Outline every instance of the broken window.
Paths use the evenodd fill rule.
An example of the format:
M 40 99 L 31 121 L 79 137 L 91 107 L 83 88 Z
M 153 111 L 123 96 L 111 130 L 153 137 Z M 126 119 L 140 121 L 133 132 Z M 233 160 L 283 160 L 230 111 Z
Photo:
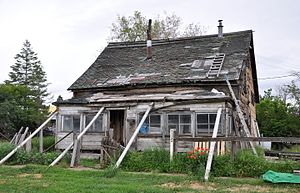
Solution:
M 161 120 L 161 116 L 163 115 L 157 114 L 150 114 L 146 119 L 140 130 L 141 133 L 146 134 L 150 133 L 151 134 L 160 134 L 162 133 Z M 139 118 L 140 118 L 139 120 L 140 122 L 143 116 L 144 115 L 140 115 Z
M 167 134 L 169 134 L 170 129 L 175 129 L 178 133 L 179 134 L 190 134 L 191 132 L 191 115 L 189 114 L 169 114 L 168 117 L 168 127 Z
M 97 119 L 95 121 L 87 131 L 89 133 L 97 133 L 104 132 L 103 125 L 102 127 L 103 120 L 103 116 L 101 115 L 99 115 Z M 92 120 L 96 114 L 87 114 L 85 117 L 85 126 L 87 126 Z
M 213 132 L 213 130 L 216 118 L 216 114 L 214 113 L 200 113 L 202 114 L 197 114 L 197 134 L 207 134 L 205 133 L 209 134 Z
M 72 131 L 79 132 L 80 130 L 80 115 L 62 115 L 62 126 L 61 128 L 63 132 L 68 132 Z

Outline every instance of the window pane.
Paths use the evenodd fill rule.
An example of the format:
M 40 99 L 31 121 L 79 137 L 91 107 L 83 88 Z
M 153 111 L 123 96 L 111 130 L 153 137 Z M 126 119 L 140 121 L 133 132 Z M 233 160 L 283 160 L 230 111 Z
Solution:
M 216 114 L 209 114 L 209 122 L 211 123 L 215 123 L 216 118 Z
M 175 125 L 173 124 L 177 125 L 179 121 L 179 119 L 178 115 L 168 115 L 168 124 L 170 124 Z
M 189 125 L 181 125 L 180 128 L 180 134 L 190 134 L 191 132 L 191 126 Z
M 102 125 L 103 116 L 101 114 L 95 121 L 92 125 L 88 130 L 87 132 L 103 132 Z M 85 126 L 87 126 L 92 120 L 96 114 L 88 114 L 90 115 L 86 115 L 86 121 Z
M 73 116 L 65 115 L 62 117 L 63 121 L 63 126 L 62 131 L 72 131 L 72 120 L 73 122 L 72 117 Z
M 189 124 L 191 123 L 191 115 L 180 115 L 180 121 L 181 125 L 182 123 Z
M 204 124 L 202 125 L 197 125 L 197 133 L 209 133 L 208 126 L 209 125 Z
M 80 116 L 73 116 L 73 127 L 74 131 L 79 132 L 80 130 Z
M 208 114 L 197 114 L 197 123 L 208 123 Z
M 103 117 L 101 114 L 96 120 L 94 124 L 94 132 L 103 132 L 104 131 L 102 127 Z
M 161 116 L 159 115 L 150 115 L 150 125 L 157 124 L 155 125 L 160 125 L 161 123 Z

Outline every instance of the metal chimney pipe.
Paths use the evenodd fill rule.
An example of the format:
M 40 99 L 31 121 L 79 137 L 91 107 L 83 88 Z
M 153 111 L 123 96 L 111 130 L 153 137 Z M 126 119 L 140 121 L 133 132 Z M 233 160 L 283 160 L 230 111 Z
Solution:
M 218 37 L 221 37 L 222 39 L 223 35 L 223 28 L 222 21 L 224 20 L 218 20 L 219 24 L 218 29 Z
M 152 42 L 151 31 L 151 27 L 152 21 L 150 18 L 149 20 L 147 32 L 147 59 L 151 59 L 152 57 Z

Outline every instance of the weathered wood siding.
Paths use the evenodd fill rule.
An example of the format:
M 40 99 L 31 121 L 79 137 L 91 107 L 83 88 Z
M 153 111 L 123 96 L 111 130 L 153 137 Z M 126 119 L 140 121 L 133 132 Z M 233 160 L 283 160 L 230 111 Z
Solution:
M 87 133 L 89 134 L 85 134 L 82 138 L 82 150 L 100 150 L 101 142 L 101 141 L 104 136 L 102 133 L 102 135 L 98 133 Z M 68 145 L 72 143 L 73 139 L 73 134 L 71 134 L 59 143 L 57 144 L 56 149 L 65 149 Z M 64 132 L 59 132 L 57 135 L 57 140 L 59 140 L 68 134 Z
M 252 69 L 250 63 L 250 61 L 248 61 L 243 72 L 243 81 L 240 91 L 241 89 L 240 95 L 241 105 L 242 109 L 245 114 L 245 118 L 247 119 L 249 128 L 251 133 L 255 136 L 257 136 L 256 127 L 256 108 L 255 95 L 255 91 L 253 82 Z

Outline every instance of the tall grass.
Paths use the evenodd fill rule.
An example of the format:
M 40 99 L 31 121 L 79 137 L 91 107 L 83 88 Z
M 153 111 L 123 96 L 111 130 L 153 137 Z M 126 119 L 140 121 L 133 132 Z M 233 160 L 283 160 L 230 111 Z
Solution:
M 188 153 L 177 153 L 171 163 L 169 159 L 169 152 L 163 149 L 157 149 L 155 150 L 147 150 L 143 152 L 130 152 L 125 158 L 121 166 L 123 170 L 130 171 L 162 172 L 177 173 L 185 173 L 199 176 L 203 176 L 205 170 L 207 158 L 206 154 L 199 156 L 195 159 L 190 159 Z M 213 176 L 244 177 L 258 177 L 270 169 L 279 172 L 291 172 L 295 169 L 300 168 L 300 163 L 298 162 L 287 160 L 282 160 L 277 162 L 269 161 L 264 158 L 263 151 L 259 150 L 258 151 L 259 156 L 257 157 L 253 154 L 251 150 L 242 150 L 237 153 L 236 159 L 232 160 L 228 154 L 214 157 L 212 165 L 211 174 Z

